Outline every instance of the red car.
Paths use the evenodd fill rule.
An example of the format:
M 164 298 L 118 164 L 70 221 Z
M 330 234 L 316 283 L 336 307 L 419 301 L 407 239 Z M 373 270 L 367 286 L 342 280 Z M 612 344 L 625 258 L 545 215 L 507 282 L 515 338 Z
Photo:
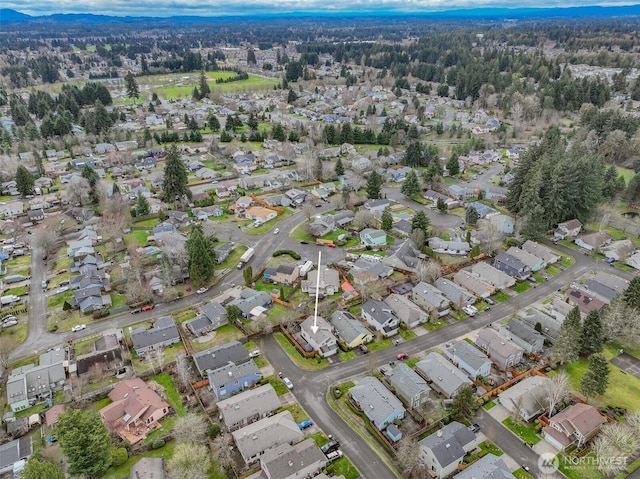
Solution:
M 150 304 L 143 306 L 141 309 L 142 312 L 153 310 L 155 305 L 153 304 Z
M 404 353 L 400 353 L 397 355 L 397 359 L 402 361 L 408 359 L 409 357 L 409 355 L 408 354 L 403 352 Z
M 66 273 L 67 273 L 68 270 L 66 269 L 62 269 L 58 270 L 56 274 L 59 275 Z

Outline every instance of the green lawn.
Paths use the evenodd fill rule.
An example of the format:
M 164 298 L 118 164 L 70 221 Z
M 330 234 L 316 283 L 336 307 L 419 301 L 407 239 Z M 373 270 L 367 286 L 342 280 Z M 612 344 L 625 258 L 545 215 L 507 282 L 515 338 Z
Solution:
M 161 373 L 151 377 L 148 379 L 155 381 L 165 388 L 164 393 L 167 401 L 174 410 L 178 416 L 183 416 L 187 413 L 186 409 L 182 403 L 180 396 L 171 377 L 168 373 Z
M 495 406 L 496 406 L 496 403 L 493 401 L 489 401 L 489 402 L 483 405 L 483 407 L 485 410 L 489 410 Z
M 282 214 L 262 225 L 256 228 L 248 228 L 245 233 L 253 235 L 263 235 L 269 232 L 276 227 L 279 222 L 288 217 L 292 215 L 292 211 L 289 209 L 285 209 L 283 214 Z
M 378 339 L 368 344 L 367 346 L 370 351 L 373 352 L 391 347 L 393 344 L 393 340 L 389 338 L 386 338 L 382 339 Z
M 534 479 L 533 477 L 521 468 L 518 469 L 512 473 L 517 479 Z
M 294 363 L 302 369 L 313 370 L 322 369 L 329 366 L 329 362 L 325 359 L 306 358 L 302 356 L 294 346 L 288 340 L 283 333 L 277 332 L 279 333 L 274 333 L 274 337 L 283 349 L 289 356 Z
M 270 376 L 263 379 L 262 383 L 267 383 L 271 384 L 278 396 L 285 394 L 289 391 L 282 381 L 274 376 Z
M 347 457 L 343 457 L 330 464 L 327 468 L 327 470 L 333 469 L 337 476 L 343 475 L 345 479 L 356 479 L 361 476 L 359 472 Z
M 352 350 L 346 352 L 342 351 L 339 352 L 338 355 L 341 361 L 345 362 L 356 358 L 357 356 L 356 352 Z
M 633 177 L 635 175 L 635 171 L 631 169 L 622 167 L 616 166 L 616 170 L 619 176 L 622 176 L 624 180 L 626 185 L 628 185 L 630 181 Z
M 299 404 L 295 403 L 282 408 L 282 410 L 288 410 L 292 415 L 297 424 L 307 419 L 309 419 L 309 415 L 305 412 Z
M 518 293 L 522 293 L 530 289 L 531 285 L 527 282 L 519 282 L 512 288 L 511 288 L 514 292 Z
M 143 457 L 155 458 L 160 457 L 164 458 L 165 460 L 171 457 L 173 453 L 175 445 L 175 441 L 170 441 L 161 448 L 153 450 L 150 450 L 138 455 L 132 456 L 123 464 L 117 467 L 110 467 L 105 476 L 106 479 L 127 479 L 129 476 L 131 467 Z
M 305 225 L 303 224 L 296 227 L 289 235 L 290 238 L 296 241 L 304 241 L 313 242 L 315 241 L 313 237 L 305 232 Z
M 13 338 L 19 344 L 23 343 L 26 339 L 28 331 L 28 324 L 25 322 L 23 322 L 11 327 L 4 330 L 0 333 L 0 337 L 5 336 Z
M 519 437 L 526 442 L 530 444 L 534 444 L 538 443 L 542 439 L 535 433 L 533 425 L 527 425 L 515 422 L 510 416 L 502 421 L 502 425 L 503 424 L 512 431 L 515 435 Z
M 63 293 L 59 294 L 54 293 L 47 297 L 47 309 L 54 309 L 63 305 L 65 301 L 70 303 L 73 296 L 74 291 L 70 290 Z
M 491 297 L 496 301 L 499 302 L 504 302 L 510 299 L 510 297 L 507 293 L 500 291 L 496 293 Z
M 582 456 L 578 462 L 582 462 L 583 463 L 574 464 L 574 462 L 562 454 L 558 454 L 559 462 L 559 471 L 569 479 L 601 479 L 606 477 L 596 469 L 593 465 L 596 461 L 595 454 L 590 452 Z
M 410 340 L 418 336 L 417 335 L 417 334 L 411 330 L 400 328 L 399 331 L 399 335 L 406 341 Z
M 212 347 L 221 345 L 239 339 L 245 335 L 233 324 L 227 324 L 217 329 L 215 335 L 212 340 L 204 342 L 200 342 L 189 339 L 191 345 L 196 352 L 203 351 Z
M 199 73 L 190 74 L 185 80 L 184 74 L 175 74 L 141 77 L 137 77 L 139 85 L 147 85 L 151 86 L 151 90 L 155 92 L 160 96 L 169 99 L 186 98 L 190 98 L 194 87 L 198 85 L 199 81 Z M 207 77 L 214 81 L 208 81 L 212 92 L 238 91 L 252 91 L 264 89 L 270 89 L 279 82 L 275 79 L 271 79 L 250 75 L 248 79 L 235 82 L 217 84 L 215 80 L 219 78 L 227 79 L 234 76 L 235 72 L 219 71 L 206 73 Z
M 545 270 L 548 275 L 553 276 L 554 276 L 560 273 L 561 271 L 560 269 L 555 266 L 551 265 L 548 265 Z
M 4 263 L 9 270 L 29 267 L 31 264 L 31 256 L 27 255 L 23 255 L 8 260 Z
M 423 326 L 426 330 L 431 332 L 437 330 L 446 326 L 446 322 L 441 320 L 437 320 L 439 321 L 433 322 L 429 321 L 429 322 L 423 324 Z
M 502 456 L 504 453 L 500 448 L 491 442 L 487 440 L 479 444 L 479 448 L 483 451 L 486 451 L 486 453 L 490 453 L 495 455 L 498 456 Z
M 244 245 L 240 245 L 233 249 L 233 250 L 225 260 L 220 264 L 215 266 L 215 269 L 220 269 L 235 268 L 237 265 L 242 255 L 248 248 Z
M 625 373 L 619 368 L 609 363 L 610 373 L 607 391 L 601 396 L 591 398 L 589 402 L 597 407 L 602 407 L 608 405 L 622 407 L 632 411 L 637 410 L 640 406 L 638 399 L 640 396 L 640 380 L 634 376 Z M 570 377 L 574 391 L 578 391 L 581 377 L 587 369 L 588 365 L 586 360 L 581 360 L 566 365 L 564 369 Z M 606 345 L 603 351 L 608 360 L 613 358 L 617 350 L 614 346 Z

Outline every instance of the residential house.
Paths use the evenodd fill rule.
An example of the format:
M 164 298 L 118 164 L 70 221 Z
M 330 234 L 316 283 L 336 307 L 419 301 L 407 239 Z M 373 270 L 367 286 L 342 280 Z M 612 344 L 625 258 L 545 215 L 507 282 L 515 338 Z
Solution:
M 568 303 L 572 306 L 578 306 L 582 315 L 587 315 L 591 310 L 595 310 L 602 312 L 607 303 L 597 298 L 594 294 L 590 294 L 584 291 L 574 288 L 570 288 L 566 291 Z
M 560 327 L 565 316 L 562 316 L 562 320 L 557 319 L 557 318 L 536 309 L 531 308 L 523 312 L 519 312 L 518 315 L 524 323 L 537 332 L 536 327 L 539 323 L 542 335 L 548 338 L 553 342 L 556 338 L 559 332 Z M 566 306 L 565 312 L 572 309 L 570 305 L 556 298 L 555 297 L 553 302 L 545 305 L 546 310 L 553 314 L 554 311 L 558 304 L 561 303 Z
M 456 421 L 454 421 L 423 439 L 420 443 L 420 457 L 430 471 L 430 475 L 438 479 L 443 479 L 451 475 L 458 470 L 458 466 L 462 463 L 464 456 L 475 449 L 478 443 L 476 435 L 467 427 Z
M 465 306 L 474 304 L 476 301 L 476 297 L 468 292 L 466 289 L 447 279 L 443 278 L 439 278 L 434 281 L 434 286 L 439 289 L 442 293 L 450 302 L 453 306 L 459 309 Z
M 514 219 L 510 216 L 502 214 L 495 214 L 487 217 L 485 221 L 486 221 L 499 232 L 508 235 L 513 235 L 515 228 L 515 223 Z
M 214 301 L 210 301 L 201 308 L 199 315 L 192 319 L 185 321 L 184 326 L 195 336 L 200 336 L 208 333 L 228 324 L 228 320 L 226 310 L 222 305 Z
M 544 346 L 544 338 L 542 334 L 529 325 L 520 320 L 512 319 L 505 325 L 501 326 L 499 332 L 504 336 L 512 340 L 516 344 L 523 348 L 528 353 L 534 352 L 538 353 L 542 351 Z
M 470 253 L 471 247 L 469 243 L 465 241 L 449 241 L 441 239 L 442 238 L 430 238 L 428 241 L 429 248 L 438 253 L 453 255 L 466 255 Z
M 425 282 L 420 282 L 412 289 L 411 298 L 414 303 L 428 312 L 432 317 L 441 317 L 450 313 L 450 302 L 442 293 L 439 289 Z
M 252 358 L 246 361 L 236 363 L 230 362 L 216 369 L 208 371 L 208 381 L 212 391 L 218 400 L 219 399 L 233 394 L 236 392 L 253 387 L 262 380 L 262 374 Z
M 7 403 L 13 412 L 25 409 L 38 402 L 53 397 L 53 393 L 63 388 L 66 378 L 64 365 L 65 355 L 64 350 L 56 349 L 40 355 L 39 365 L 30 364 L 13 369 L 9 375 L 6 385 Z
M 271 384 L 266 384 L 259 387 L 246 390 L 238 394 L 217 402 L 218 410 L 227 429 L 230 432 L 269 416 L 275 413 L 282 405 L 278 396 Z
M 216 264 L 220 264 L 226 260 L 229 255 L 235 248 L 234 243 L 221 243 L 214 247 L 214 251 L 216 256 Z
M 541 258 L 529 253 L 522 249 L 512 246 L 507 250 L 506 254 L 510 255 L 515 258 L 528 267 L 532 272 L 536 272 L 546 267 L 546 262 Z
M 431 352 L 425 358 L 416 364 L 416 368 L 417 372 L 430 382 L 431 387 L 439 392 L 448 398 L 454 398 L 458 393 L 460 388 L 466 385 L 472 385 L 472 383 L 466 375 L 443 356 L 439 353 Z
M 406 239 L 401 242 L 397 242 L 388 249 L 383 261 L 386 264 L 397 270 L 411 272 L 415 272 L 420 259 L 424 257 L 420 251 L 420 250 L 411 239 Z
M 404 419 L 405 411 L 401 401 L 389 391 L 380 380 L 371 376 L 367 376 L 358 381 L 357 385 L 349 389 L 350 396 L 354 402 L 358 405 L 365 415 L 379 431 L 385 430 L 388 425 L 393 424 L 396 420 L 400 420 Z
M 143 457 L 136 462 L 131 468 L 130 472 L 129 479 L 165 479 L 165 463 L 163 457 Z
M 120 381 L 108 395 L 112 402 L 99 411 L 100 415 L 108 430 L 113 434 L 117 434 L 130 442 L 136 442 L 136 438 L 142 439 L 158 425 L 159 421 L 169 413 L 170 406 L 159 394 L 140 378 L 133 378 Z
M 381 301 L 372 299 L 369 299 L 361 308 L 362 319 L 368 324 L 387 337 L 393 336 L 398 333 L 399 324 L 399 320 L 392 312 L 391 308 Z
M 519 259 L 506 252 L 501 252 L 494 258 L 494 267 L 499 270 L 517 279 L 524 280 L 530 276 L 531 272 L 531 268 L 525 264 Z
M 505 370 L 517 364 L 522 360 L 523 348 L 507 338 L 503 336 L 493 329 L 489 328 L 482 328 L 479 332 L 475 342 L 479 348 L 486 352 L 496 366 L 501 370 Z
M 224 215 L 224 210 L 220 206 L 216 205 L 211 206 L 194 208 L 191 210 L 196 219 L 203 221 L 211 217 L 220 217 Z
M 487 356 L 467 341 L 462 340 L 446 346 L 445 354 L 456 366 L 468 374 L 474 380 L 478 377 L 488 377 L 491 370 L 491 362 Z
M 35 224 L 39 222 L 44 220 L 45 216 L 45 214 L 43 210 L 39 209 L 40 210 L 30 210 L 27 212 L 27 216 L 29 220 L 32 224 Z
M 264 275 L 264 279 L 276 284 L 292 285 L 300 277 L 300 269 L 298 265 L 285 263 L 279 265 L 276 267 L 266 267 Z
M 442 200 L 448 208 L 446 209 L 451 209 L 460 206 L 461 202 L 459 200 L 455 199 L 433 190 L 428 190 L 423 193 L 424 198 L 430 200 L 432 203 L 432 207 L 437 207 L 438 200 Z
M 543 428 L 545 440 L 559 450 L 562 450 L 570 446 L 582 447 L 598 433 L 601 427 L 606 421 L 600 413 L 594 406 L 583 403 L 577 403 L 568 407 L 550 418 L 549 425 Z
M 323 317 L 311 315 L 300 324 L 302 338 L 322 357 L 328 357 L 337 353 L 337 340 L 332 331 L 332 327 Z M 314 326 L 318 329 L 314 332 L 313 330 Z
M 324 266 L 321 270 L 315 270 L 308 273 L 307 278 L 301 282 L 301 288 L 302 292 L 307 293 L 312 297 L 318 295 L 321 297 L 330 296 L 335 294 L 339 291 L 340 285 L 340 279 L 338 271 Z M 319 282 L 318 279 L 318 275 L 320 275 Z
M 575 244 L 589 251 L 594 251 L 598 252 L 603 247 L 610 243 L 612 238 L 607 232 L 602 231 L 598 231 L 593 233 L 587 234 L 577 238 L 574 241 Z
M 152 327 L 147 329 L 143 328 L 136 329 L 131 331 L 131 340 L 133 344 L 133 348 L 139 357 L 150 351 L 176 344 L 180 342 L 181 338 L 173 318 L 168 316 L 162 316 L 155 321 Z
M 24 206 L 23 202 L 15 200 L 6 202 L 0 203 L 0 215 L 7 217 L 14 217 L 20 215 L 24 212 Z
M 625 260 L 625 264 L 626 264 L 632 267 L 637 270 L 640 270 L 640 251 L 637 251 L 630 256 Z
M 362 207 L 367 210 L 373 213 L 376 212 L 383 212 L 385 208 L 390 207 L 391 205 L 391 201 L 386 199 L 370 199 L 365 202 Z
M 574 219 L 558 224 L 557 228 L 554 233 L 554 238 L 558 239 L 571 238 L 577 237 L 580 233 L 582 228 L 582 224 L 578 219 Z
M 167 213 L 168 217 L 167 222 L 174 225 L 177 229 L 184 228 L 189 226 L 191 222 L 191 218 L 189 216 L 187 212 L 175 210 L 169 210 Z
M 266 417 L 258 421 L 232 432 L 233 439 L 243 459 L 247 465 L 254 463 L 268 450 L 284 444 L 292 445 L 304 439 L 304 435 L 297 425 L 290 411 L 286 410 L 272 416 Z
M 313 439 L 309 438 L 292 446 L 287 443 L 267 451 L 260 457 L 260 465 L 263 473 L 266 479 L 297 479 L 311 477 L 317 474 L 327 465 L 328 461 L 322 450 L 318 447 Z
M 631 255 L 635 249 L 635 245 L 631 240 L 627 239 L 623 239 L 621 240 L 613 241 L 608 245 L 602 248 L 601 249 L 601 253 L 605 255 L 607 259 L 617 261 L 625 259 Z
M 92 286 L 74 291 L 74 295 L 71 299 L 71 306 L 80 310 L 84 314 L 94 311 L 110 307 L 112 304 L 110 294 L 101 295 L 101 286 Z
M 265 223 L 277 217 L 277 212 L 274 210 L 258 206 L 254 206 L 246 209 L 245 214 L 246 218 L 255 220 L 257 222 L 261 223 Z
M 477 276 L 472 274 L 467 270 L 460 270 L 453 275 L 454 282 L 476 296 L 483 298 L 487 298 L 495 291 L 495 287 Z
M 30 435 L 0 445 L 0 475 L 12 473 L 14 469 L 14 464 L 22 460 L 27 460 L 33 454 L 32 440 L 32 436 Z M 11 477 L 15 477 L 12 474 Z
M 450 184 L 447 188 L 447 194 L 453 198 L 460 200 L 464 200 L 473 197 L 474 193 L 472 188 L 468 188 L 457 184 Z
M 229 303 L 229 305 L 234 305 L 239 308 L 243 317 L 247 319 L 253 319 L 264 313 L 272 303 L 272 299 L 271 295 L 263 291 L 259 291 L 249 288 L 244 288 L 241 292 L 239 297 Z
M 410 409 L 418 408 L 430 401 L 429 395 L 431 390 L 426 381 L 405 363 L 399 363 L 393 368 L 388 369 L 385 373 L 385 378 L 393 389 L 396 396 L 401 399 L 405 406 Z
M 117 372 L 120 368 L 124 367 L 123 351 L 120 342 L 115 334 L 106 334 L 92 344 L 92 351 L 79 355 L 75 359 L 76 373 L 80 376 L 89 372 L 93 369 L 97 371 L 110 371 Z
M 360 239 L 362 244 L 366 246 L 374 247 L 381 246 L 386 246 L 387 236 L 386 232 L 379 230 L 368 228 L 364 228 L 360 233 Z
M 521 381 L 502 392 L 498 396 L 498 402 L 512 414 L 518 416 L 523 420 L 527 422 L 542 414 L 546 409 L 548 402 L 546 389 L 551 380 L 545 376 L 532 375 L 525 378 Z
M 483 281 L 491 285 L 496 289 L 503 290 L 513 287 L 516 283 L 515 278 L 485 262 L 478 262 L 472 266 L 470 270 L 473 275 L 479 278 Z
M 413 328 L 428 321 L 429 317 L 427 313 L 410 300 L 407 296 L 391 293 L 383 302 L 388 306 L 398 319 L 408 327 L 406 328 Z
M 400 182 L 404 181 L 406 177 L 413 169 L 409 167 L 405 166 L 406 167 L 394 168 L 390 168 L 386 170 L 386 174 L 390 181 L 395 182 Z
M 466 203 L 466 206 L 474 209 L 478 214 L 480 219 L 483 219 L 492 215 L 493 214 L 497 213 L 496 210 L 484 204 L 477 201 Z
M 236 207 L 238 211 L 243 211 L 247 209 L 251 206 L 253 199 L 247 196 L 242 196 L 238 198 L 237 198 L 235 202 L 235 207 Z
M 53 430 L 56 426 L 58 422 L 60 415 L 64 414 L 66 410 L 66 406 L 63 404 L 60 404 L 49 407 L 47 410 L 46 408 L 45 417 L 45 425 Z
M 365 344 L 373 340 L 374 337 L 371 331 L 365 327 L 363 323 L 357 319 L 350 313 L 346 311 L 338 310 L 333 312 L 330 320 L 332 325 L 336 332 L 336 335 L 350 348 L 354 348 L 362 344 Z
M 594 275 L 589 277 L 584 283 L 584 289 L 593 294 L 606 303 L 610 303 L 618 294 L 622 294 L 628 287 L 629 281 L 618 276 L 601 271 L 597 271 Z
M 140 161 L 135 163 L 135 168 L 140 171 L 153 169 L 157 166 L 157 162 L 155 158 L 151 157 L 145 157 Z
M 490 453 L 484 456 L 457 474 L 455 475 L 455 479 L 516 479 L 502 458 Z
M 206 378 L 208 370 L 215 370 L 229 363 L 239 363 L 249 361 L 249 351 L 238 341 L 233 341 L 228 343 L 199 352 L 193 354 L 192 358 L 201 376 Z
M 546 264 L 555 264 L 561 259 L 561 255 L 555 252 L 549 248 L 545 246 L 531 240 L 527 240 L 522 246 L 522 250 L 523 250 L 530 254 L 542 259 Z

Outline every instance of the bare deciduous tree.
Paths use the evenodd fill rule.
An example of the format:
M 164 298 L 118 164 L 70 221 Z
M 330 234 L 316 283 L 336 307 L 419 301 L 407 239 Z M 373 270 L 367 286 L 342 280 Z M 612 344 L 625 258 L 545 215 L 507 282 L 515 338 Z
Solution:
M 129 203 L 126 198 L 119 194 L 116 194 L 111 197 L 104 197 L 100 202 L 100 206 L 102 214 L 100 221 L 101 229 L 103 236 L 110 237 L 119 236 L 126 225 L 128 220 Z
M 233 468 L 234 464 L 233 456 L 230 448 L 231 444 L 230 442 L 232 436 L 228 434 L 221 434 L 216 437 L 213 443 L 213 453 L 214 457 L 223 469 L 227 470 Z
M 488 221 L 483 221 L 479 229 L 478 237 L 480 241 L 480 246 L 483 252 L 489 254 L 493 254 L 500 248 L 504 241 L 504 234 Z
M 331 199 L 331 203 L 333 207 L 337 210 L 341 210 L 345 208 L 345 202 L 343 196 L 340 194 L 336 194 L 338 195 L 334 195 Z
M 73 177 L 69 182 L 65 190 L 66 192 L 69 203 L 74 206 L 79 205 L 81 206 L 88 203 L 91 190 L 90 186 L 87 180 L 82 177 Z
M 145 353 L 145 362 L 151 365 L 154 374 L 156 374 L 156 367 L 162 371 L 164 365 L 165 355 L 164 347 L 161 346 L 156 349 L 154 349 Z
M 416 275 L 420 281 L 429 283 L 431 284 L 441 276 L 440 269 L 441 265 L 436 261 L 432 259 L 425 261 L 420 261 L 416 268 Z
M 420 445 L 418 441 L 414 439 L 405 438 L 400 441 L 396 450 L 396 460 L 402 471 L 403 477 L 407 478 L 420 477 L 426 477 L 425 465 L 421 459 L 420 449 Z
M 375 222 L 375 218 L 371 212 L 364 210 L 360 210 L 355 214 L 353 222 L 355 228 L 360 229 L 372 226 Z
M 615 423 L 613 424 L 605 424 L 602 428 L 599 435 L 595 438 L 592 444 L 592 449 L 595 453 L 598 459 L 598 469 L 605 474 L 614 474 L 622 471 L 625 467 L 628 460 L 640 447 L 640 438 L 635 433 L 634 429 L 626 424 L 622 423 Z
M 186 356 L 183 354 L 179 354 L 176 360 L 176 368 L 180 382 L 184 390 L 188 390 L 191 384 L 189 371 Z
M 550 381 L 545 382 L 545 386 L 544 386 L 548 404 L 548 416 L 551 417 L 558 403 L 565 399 L 568 393 L 569 377 L 565 372 L 561 372 L 550 378 Z
M 302 212 L 309 223 L 314 216 L 315 212 L 315 208 L 312 202 L 311 201 L 307 201 L 303 204 L 302 208 Z
M 173 455 L 167 461 L 167 473 L 168 479 L 206 479 L 208 476 L 208 470 L 211 465 L 211 461 L 208 448 L 206 446 L 189 442 L 178 442 L 175 447 Z
M 425 234 L 423 230 L 421 229 L 414 229 L 409 237 L 417 247 L 420 248 L 424 245 L 425 239 Z
M 208 421 L 203 416 L 193 413 L 189 413 L 178 418 L 173 429 L 173 436 L 176 441 L 182 442 L 205 443 L 207 435 L 207 431 Z
M 61 238 L 61 233 L 64 223 L 60 223 L 64 219 L 59 215 L 47 217 L 32 233 L 31 240 L 32 247 L 39 248 L 46 252 L 50 252 L 55 250 Z

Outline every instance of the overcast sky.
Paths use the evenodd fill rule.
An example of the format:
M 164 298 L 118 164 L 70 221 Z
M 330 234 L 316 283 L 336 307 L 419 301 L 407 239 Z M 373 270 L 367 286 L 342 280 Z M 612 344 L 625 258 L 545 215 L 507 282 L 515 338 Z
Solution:
M 359 13 L 374 12 L 424 12 L 455 9 L 496 7 L 563 7 L 592 5 L 615 6 L 637 4 L 638 0 L 634 1 L 606 0 L 595 1 L 573 0 L 521 0 L 517 2 L 510 0 L 321 0 L 108 0 L 2 0 L 1 6 L 32 15 L 45 15 L 53 13 L 88 13 L 125 16 L 157 16 L 188 15 L 209 16 L 286 13 L 297 12 L 355 12 Z

